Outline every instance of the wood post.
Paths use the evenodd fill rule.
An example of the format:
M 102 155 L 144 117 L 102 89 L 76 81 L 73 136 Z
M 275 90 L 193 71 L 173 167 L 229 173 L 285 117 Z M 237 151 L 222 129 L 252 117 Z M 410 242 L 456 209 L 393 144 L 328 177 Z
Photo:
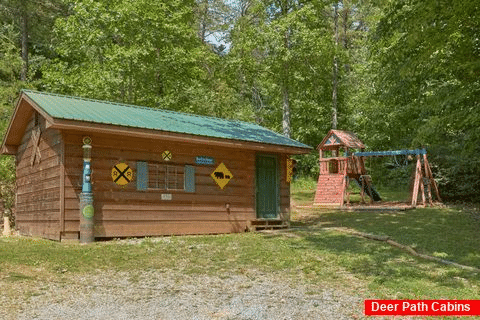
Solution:
M 417 162 L 415 176 L 415 180 L 414 187 L 412 193 L 412 206 L 416 208 L 418 197 L 419 189 L 422 194 L 422 199 L 423 205 L 427 205 L 426 198 L 428 198 L 429 205 L 433 206 L 433 202 L 431 188 L 433 187 L 438 201 L 441 201 L 437 184 L 433 177 L 429 163 L 427 159 L 427 155 L 423 153 L 423 169 L 422 166 L 421 159 L 420 155 L 417 155 Z M 425 187 L 424 178 L 426 181 L 426 191 Z
M 9 217 L 5 216 L 4 217 L 4 226 L 3 235 L 5 236 L 9 236 L 11 235 L 11 231 Z
M 420 189 L 421 193 L 422 201 L 423 206 L 426 206 L 425 188 L 424 179 L 425 179 L 422 171 L 420 179 Z M 422 170 L 422 168 L 419 169 Z
M 343 207 L 343 206 L 345 202 L 345 198 L 348 185 L 347 166 L 348 166 L 347 161 L 348 163 L 348 158 L 345 158 L 337 162 L 342 163 L 343 167 L 341 168 L 342 170 L 342 172 L 340 172 L 343 176 L 342 188 L 341 192 L 342 196 L 341 206 Z
M 420 155 L 417 155 L 417 161 L 415 178 L 414 187 L 412 195 L 412 207 L 416 207 L 417 203 L 418 194 L 418 190 L 420 185 L 422 173 L 421 164 Z
M 440 196 L 437 184 L 433 177 L 429 163 L 427 159 L 427 155 L 425 154 L 423 155 L 424 161 L 425 169 L 427 177 L 430 179 L 431 186 L 432 186 L 434 190 L 438 201 L 442 201 Z M 431 193 L 430 196 L 431 198 Z
M 360 190 L 361 202 L 364 203 L 365 203 L 365 179 L 363 178 L 359 179 L 361 180 L 361 192 Z
M 432 196 L 431 187 L 433 177 L 429 175 L 429 165 L 426 156 L 426 154 L 423 155 L 424 163 L 425 178 L 427 181 L 426 188 L 427 188 L 426 192 L 430 206 L 433 206 Z

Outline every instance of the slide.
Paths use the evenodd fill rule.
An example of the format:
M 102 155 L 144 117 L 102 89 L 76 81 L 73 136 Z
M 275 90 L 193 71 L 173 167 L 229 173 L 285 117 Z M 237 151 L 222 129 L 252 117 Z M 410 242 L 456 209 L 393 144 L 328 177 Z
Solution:
M 373 184 L 372 183 L 369 189 L 367 184 L 365 184 L 364 187 L 364 192 L 371 198 L 375 201 L 381 201 L 382 199 L 378 192 L 375 188 Z M 354 179 L 354 180 L 361 189 L 361 178 L 357 179 Z M 370 192 L 371 189 L 371 194 Z

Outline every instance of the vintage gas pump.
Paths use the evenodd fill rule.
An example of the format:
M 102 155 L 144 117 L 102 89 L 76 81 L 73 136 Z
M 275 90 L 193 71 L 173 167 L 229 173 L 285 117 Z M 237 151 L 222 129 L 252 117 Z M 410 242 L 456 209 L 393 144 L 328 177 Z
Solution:
M 89 243 L 94 242 L 94 216 L 93 197 L 91 179 L 91 175 L 92 171 L 91 166 L 91 154 L 92 148 L 91 143 L 92 141 L 90 137 L 83 137 L 83 178 L 82 191 L 80 195 L 80 243 Z

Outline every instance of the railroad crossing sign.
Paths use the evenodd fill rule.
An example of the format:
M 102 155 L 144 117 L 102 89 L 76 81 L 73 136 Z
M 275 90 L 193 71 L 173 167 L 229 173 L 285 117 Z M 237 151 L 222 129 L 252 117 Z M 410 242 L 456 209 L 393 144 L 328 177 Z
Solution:
M 117 164 L 113 166 L 112 171 L 112 178 L 113 180 L 117 185 L 124 186 L 126 185 L 133 180 L 133 170 L 126 163 L 122 162 Z
M 221 189 L 223 189 L 233 177 L 232 173 L 230 172 L 223 162 L 212 172 L 211 176 Z
M 163 152 L 162 155 L 163 160 L 168 161 L 172 159 L 172 153 L 169 151 L 167 150 Z

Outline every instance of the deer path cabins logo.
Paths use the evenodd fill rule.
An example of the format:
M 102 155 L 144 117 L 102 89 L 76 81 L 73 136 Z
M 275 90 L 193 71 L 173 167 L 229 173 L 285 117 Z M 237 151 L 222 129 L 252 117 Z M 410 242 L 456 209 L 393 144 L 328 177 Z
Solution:
M 232 173 L 230 172 L 223 162 L 212 172 L 211 176 L 221 189 L 225 189 L 224 188 L 233 177 Z

